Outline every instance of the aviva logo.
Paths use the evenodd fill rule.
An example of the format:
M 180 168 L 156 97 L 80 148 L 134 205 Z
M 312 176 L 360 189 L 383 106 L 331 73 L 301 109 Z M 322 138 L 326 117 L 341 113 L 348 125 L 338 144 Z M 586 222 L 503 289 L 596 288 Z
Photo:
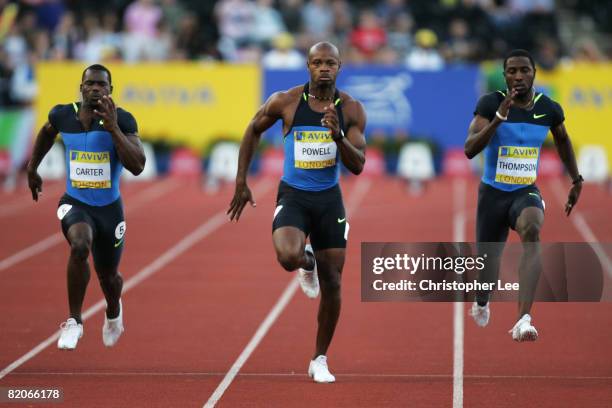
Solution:
M 526 158 L 537 158 L 539 154 L 539 148 L 535 147 L 526 147 L 504 146 L 499 147 L 499 157 Z
M 331 134 L 331 131 L 327 130 L 325 131 L 295 131 L 294 136 L 295 140 L 304 143 L 325 143 L 333 141 Z
M 110 162 L 110 152 L 85 152 L 81 151 L 71 150 L 70 153 L 70 161 L 74 161 L 84 163 L 106 163 Z

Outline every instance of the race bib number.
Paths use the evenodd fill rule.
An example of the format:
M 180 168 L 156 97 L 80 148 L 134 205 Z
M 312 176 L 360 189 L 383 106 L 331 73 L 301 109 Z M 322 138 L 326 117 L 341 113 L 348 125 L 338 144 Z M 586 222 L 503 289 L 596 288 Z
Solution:
M 314 131 L 309 130 L 307 131 L 294 131 L 294 160 L 296 168 L 305 169 L 321 169 L 334 166 L 336 165 L 337 146 L 333 139 L 329 130 L 323 131 L 314 130 Z
M 69 165 L 70 169 L 70 179 L 73 188 L 91 188 L 96 189 L 111 188 L 110 152 L 87 152 L 70 150 L 70 161 Z
M 521 185 L 526 185 L 533 184 L 537 177 L 537 168 L 539 153 L 539 147 L 533 147 L 499 146 L 495 181 L 499 183 Z

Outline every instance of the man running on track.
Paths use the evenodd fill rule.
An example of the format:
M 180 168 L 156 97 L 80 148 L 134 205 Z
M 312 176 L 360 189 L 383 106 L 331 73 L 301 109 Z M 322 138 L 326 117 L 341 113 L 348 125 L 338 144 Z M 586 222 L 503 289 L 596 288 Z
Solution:
M 310 82 L 285 91 L 273 94 L 258 111 L 246 130 L 240 150 L 235 194 L 229 208 L 230 219 L 238 221 L 247 202 L 254 207 L 256 203 L 246 182 L 249 165 L 262 133 L 280 119 L 283 123 L 285 162 L 277 197 L 277 206 L 274 213 L 272 238 L 278 261 L 286 271 L 297 270 L 302 289 L 308 297 L 314 298 L 318 295 L 320 283 L 321 298 L 318 315 L 315 358 L 310 362 L 308 373 L 317 382 L 335 382 L 335 377 L 329 372 L 326 355 L 339 317 L 341 302 L 340 287 L 349 227 L 338 182 L 340 160 L 353 174 L 360 174 L 364 167 L 366 142 L 363 134 L 366 121 L 363 106 L 349 95 L 336 89 L 335 84 L 341 65 L 338 49 L 328 41 L 314 44 L 309 51 L 307 65 L 310 75 Z M 309 236 L 311 245 L 304 245 Z
M 572 145 L 564 125 L 564 114 L 560 105 L 541 93 L 537 93 L 533 87 L 536 70 L 531 54 L 524 50 L 513 50 L 505 59 L 503 65 L 507 90 L 494 92 L 481 97 L 477 105 L 465 145 L 466 156 L 471 159 L 484 150 L 484 172 L 479 189 L 477 216 L 477 243 L 506 242 L 510 228 L 515 230 L 525 245 L 519 267 L 519 277 L 520 291 L 518 309 L 518 321 L 510 331 L 514 341 L 535 341 L 539 335 L 531 322 L 530 312 L 537 283 L 542 268 L 539 241 L 539 236 L 544 220 L 545 205 L 539 190 L 535 184 L 541 147 L 550 129 L 558 152 L 572 180 L 565 209 L 568 217 L 578 201 L 581 191 L 583 179 L 578 171 Z M 478 325 L 484 327 L 489 323 L 489 292 L 479 292 L 470 312 Z M 489 253 L 489 263 L 492 267 L 478 279 L 496 283 L 502 249 L 498 249 L 492 258 Z
M 64 234 L 71 248 L 67 269 L 68 297 L 70 316 L 61 326 L 62 330 L 57 344 L 59 349 L 74 350 L 83 334 L 81 310 L 90 274 L 88 258 L 91 251 L 94 265 L 107 305 L 102 334 L 104 344 L 109 347 L 115 345 L 124 330 L 122 315 L 121 295 L 123 280 L 118 268 L 123 248 L 126 228 L 119 188 L 120 173 L 124 167 L 137 176 L 142 172 L 145 162 L 144 150 L 137 134 L 137 125 L 133 116 L 128 112 L 116 106 L 110 95 L 112 91 L 111 72 L 103 66 L 96 64 L 84 69 L 80 86 L 83 101 L 62 105 L 56 105 L 49 113 L 48 120 L 39 131 L 28 167 L 28 182 L 35 202 L 42 191 L 42 180 L 37 171 L 40 162 L 53 145 L 57 134 L 61 134 L 65 147 L 65 156 L 67 173 L 66 192 L 60 200 L 57 213 Z

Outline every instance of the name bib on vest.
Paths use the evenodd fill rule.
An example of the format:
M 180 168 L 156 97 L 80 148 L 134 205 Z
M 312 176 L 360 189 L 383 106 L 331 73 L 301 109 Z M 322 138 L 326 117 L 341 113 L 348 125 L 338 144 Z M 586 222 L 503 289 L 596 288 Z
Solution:
M 334 166 L 336 163 L 337 148 L 336 143 L 333 141 L 330 130 L 310 130 L 306 131 L 294 131 L 294 164 L 296 168 L 305 169 L 320 169 Z
M 539 147 L 534 147 L 499 146 L 495 181 L 506 184 L 525 185 L 533 184 L 537 177 L 537 168 L 539 153 Z
M 69 165 L 70 169 L 70 179 L 73 188 L 92 188 L 99 189 L 111 187 L 111 179 L 110 156 L 110 152 L 87 152 L 70 150 L 70 161 Z

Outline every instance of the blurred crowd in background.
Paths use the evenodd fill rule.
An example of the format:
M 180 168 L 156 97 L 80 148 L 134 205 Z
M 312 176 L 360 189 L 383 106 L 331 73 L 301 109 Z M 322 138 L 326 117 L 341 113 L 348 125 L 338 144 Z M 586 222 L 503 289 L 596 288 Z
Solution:
M 404 65 L 413 70 L 437 70 L 450 63 L 476 62 L 499 57 L 512 48 L 531 49 L 539 66 L 549 70 L 566 59 L 596 61 L 609 60 L 612 53 L 612 2 L 591 0 L 401 0 L 356 1 L 336 0 L 107 0 L 0 0 L 0 106 L 30 102 L 36 89 L 32 68 L 37 60 L 74 60 L 89 63 L 121 60 L 127 62 L 180 60 L 223 61 L 234 63 L 259 63 L 268 68 L 298 68 L 304 66 L 306 50 L 316 41 L 327 40 L 339 45 L 345 64 Z

